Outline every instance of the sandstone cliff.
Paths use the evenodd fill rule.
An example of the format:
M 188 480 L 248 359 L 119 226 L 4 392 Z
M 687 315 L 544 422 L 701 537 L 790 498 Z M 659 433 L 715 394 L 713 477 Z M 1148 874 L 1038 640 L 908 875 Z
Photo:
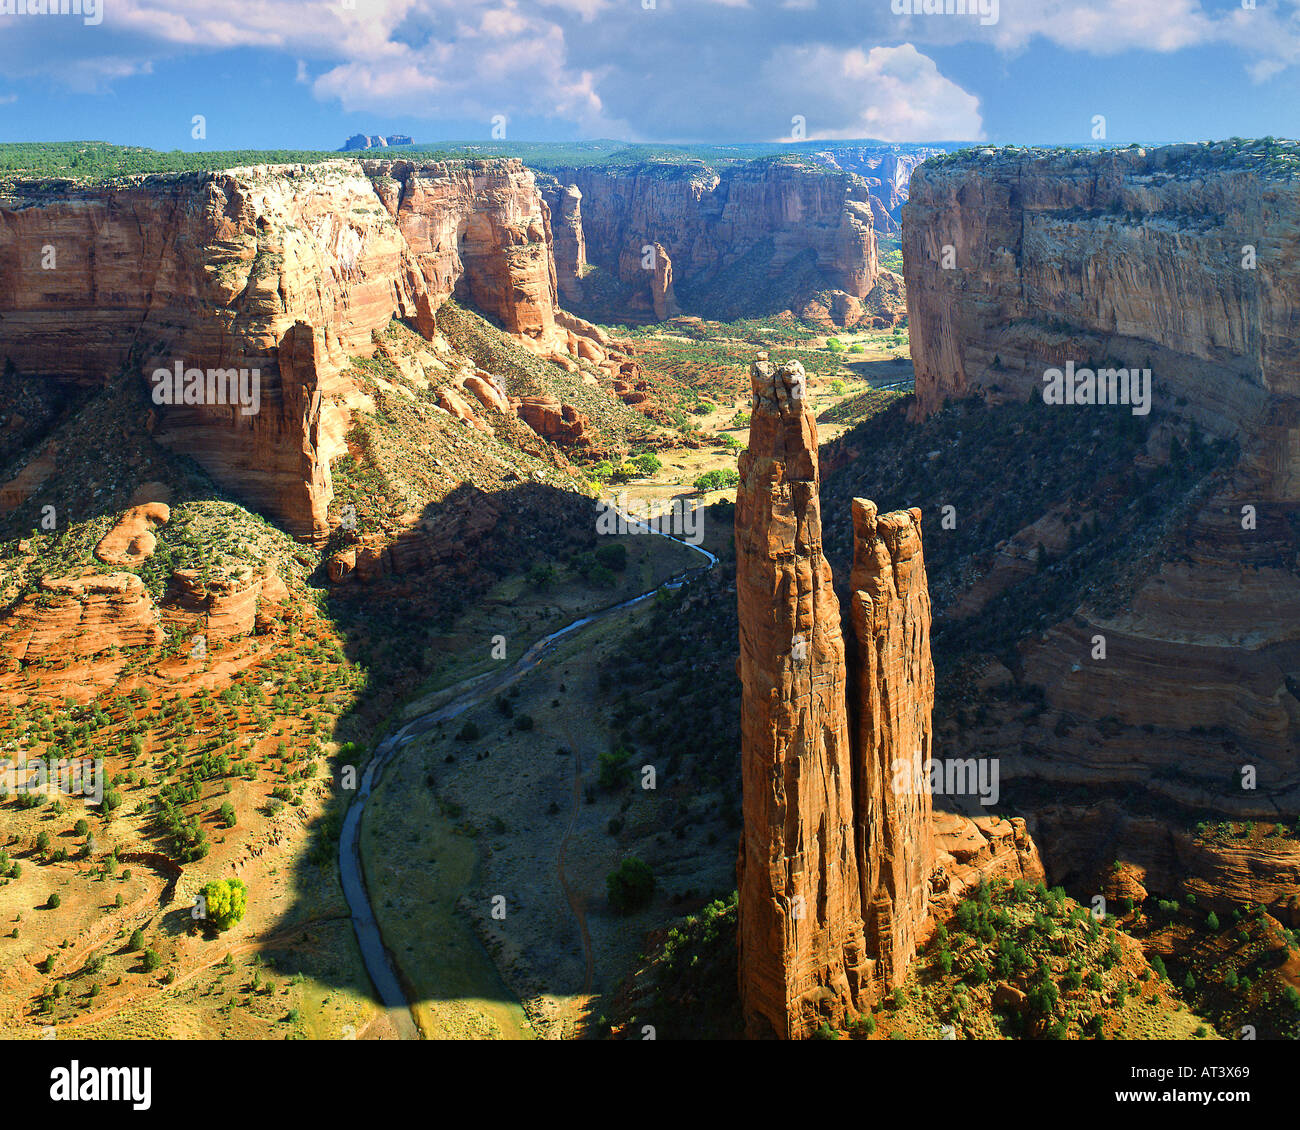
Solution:
M 1300 292 L 1300 217 L 1293 173 L 1232 143 L 1084 154 L 985 151 L 931 161 L 914 174 L 904 216 L 903 249 L 919 414 L 933 413 L 950 397 L 980 396 L 992 405 L 1041 395 L 1044 370 L 1066 364 L 1150 367 L 1154 395 L 1142 460 L 1155 466 L 1197 434 L 1240 444 L 1238 463 L 1215 475 L 1165 533 L 1163 542 L 1127 563 L 1128 587 L 1119 607 L 1082 603 L 1067 620 L 1023 638 L 1009 684 L 1042 689 L 1045 712 L 1000 720 L 996 734 L 956 734 L 968 754 L 998 744 L 1004 775 L 1115 790 L 1127 804 L 1153 793 L 1183 812 L 1268 820 L 1300 815 L 1299 701 L 1295 676 L 1300 639 L 1292 609 L 1300 608 L 1294 527 L 1300 501 L 1300 356 L 1296 343 Z M 1076 806 L 1070 820 L 1052 820 L 1044 851 L 1057 876 L 1073 872 L 1074 844 L 1088 840 L 1106 860 L 1132 853 L 1169 893 L 1203 892 L 1206 876 L 1232 874 L 1225 848 L 1201 845 L 1194 851 L 1172 831 L 1154 837 L 1146 814 L 1136 807 L 1122 820 Z M 1024 530 L 1004 546 L 999 561 L 948 613 L 961 619 L 977 617 L 988 600 L 1035 571 L 1023 547 L 1060 545 L 1083 534 L 1066 498 L 1054 512 L 1024 514 Z M 1267 898 L 1275 913 L 1291 913 L 1283 881 L 1262 873 L 1228 883 L 1240 896 Z M 1079 405 L 1049 410 L 1093 413 L 1102 438 L 1130 409 Z M 1294 873 L 1284 852 L 1260 855 L 1251 865 Z M 1241 786 L 1246 765 L 1258 776 L 1255 788 Z M 1139 501 L 1118 497 L 1116 509 Z
M 556 275 L 560 297 L 568 304 L 581 302 L 583 295 L 581 279 L 587 268 L 586 244 L 582 218 L 582 193 L 575 184 L 563 185 L 553 177 L 542 173 L 536 173 L 538 187 L 550 211 L 551 217 Z
M 355 162 L 339 161 L 313 166 L 258 167 L 215 173 L 142 178 L 99 188 L 20 187 L 0 202 L 0 355 L 25 377 L 100 383 L 126 372 L 146 391 L 157 368 L 258 370 L 261 407 L 249 415 L 229 403 L 158 407 L 157 438 L 182 447 L 223 482 L 277 516 L 299 536 L 320 539 L 329 495 L 328 451 L 309 430 L 339 411 L 330 381 L 352 354 L 369 354 L 371 334 L 396 315 L 416 319 L 425 287 L 399 230 L 376 203 L 373 189 Z M 318 404 L 301 406 L 297 389 L 282 380 L 278 356 L 287 334 L 299 323 L 314 329 Z
M 870 195 L 860 178 L 778 162 L 759 162 L 705 173 L 696 168 L 658 165 L 630 168 L 577 167 L 553 170 L 560 182 L 577 187 L 582 197 L 582 225 L 589 257 L 625 284 L 628 299 L 648 317 L 655 313 L 655 277 L 658 265 L 648 252 L 658 243 L 671 263 L 677 293 L 687 310 L 731 316 L 799 307 L 813 291 L 838 290 L 863 299 L 874 286 L 878 267 Z
M 924 160 L 944 154 L 945 150 L 930 147 L 870 146 L 836 145 L 810 154 L 812 160 L 827 167 L 857 174 L 868 185 L 875 229 L 879 234 L 898 235 L 901 230 L 901 211 L 908 198 L 911 174 Z
M 435 162 L 334 160 L 315 165 L 250 167 L 217 173 L 138 177 L 99 188 L 24 181 L 0 201 L 0 360 L 22 379 L 95 384 L 122 377 L 139 382 L 156 439 L 193 457 L 221 483 L 304 539 L 320 545 L 329 535 L 330 462 L 342 453 L 353 407 L 363 399 L 343 373 L 351 357 L 373 355 L 375 335 L 395 317 L 407 319 L 429 340 L 437 333 L 433 310 L 454 294 L 484 310 L 531 351 L 574 372 L 586 360 L 609 380 L 636 380 L 637 364 L 594 327 L 558 308 L 549 211 L 529 171 L 516 161 Z M 257 381 L 257 405 L 217 401 L 152 403 L 146 398 L 156 369 L 245 370 Z M 11 507 L 27 495 L 41 471 L 32 465 L 26 479 L 7 485 L 3 502 Z M 542 433 L 580 438 L 577 416 Z

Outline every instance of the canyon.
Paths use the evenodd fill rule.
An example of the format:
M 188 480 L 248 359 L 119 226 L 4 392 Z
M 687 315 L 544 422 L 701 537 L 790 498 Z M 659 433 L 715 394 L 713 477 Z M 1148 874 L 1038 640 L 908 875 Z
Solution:
M 866 182 L 853 174 L 771 160 L 715 169 L 686 164 L 656 164 L 628 167 L 548 167 L 548 175 L 579 199 L 586 256 L 619 284 L 613 301 L 624 315 L 663 320 L 679 309 L 727 318 L 799 308 L 818 292 L 832 292 L 860 302 L 872 294 L 880 274 L 873 221 L 873 198 Z M 574 267 L 575 257 L 566 255 L 560 290 L 592 300 Z

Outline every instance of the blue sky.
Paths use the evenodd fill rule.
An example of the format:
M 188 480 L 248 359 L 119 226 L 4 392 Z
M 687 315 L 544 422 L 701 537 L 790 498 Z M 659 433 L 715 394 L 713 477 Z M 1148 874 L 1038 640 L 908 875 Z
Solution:
M 898 14 L 914 0 L 259 0 L 101 0 L 100 17 L 9 12 L 37 0 L 0 0 L 0 141 L 97 139 L 162 148 L 336 148 L 353 132 L 407 132 L 420 141 L 489 138 L 494 115 L 505 116 L 507 137 L 518 141 L 607 137 L 655 141 L 773 140 L 790 135 L 794 116 L 803 117 L 809 138 L 879 137 L 896 141 L 985 140 L 1001 143 L 1091 143 L 1094 115 L 1106 116 L 1108 144 L 1300 133 L 1300 0 L 1172 0 L 999 0 L 996 14 Z M 207 137 L 192 138 L 191 118 L 205 116 Z

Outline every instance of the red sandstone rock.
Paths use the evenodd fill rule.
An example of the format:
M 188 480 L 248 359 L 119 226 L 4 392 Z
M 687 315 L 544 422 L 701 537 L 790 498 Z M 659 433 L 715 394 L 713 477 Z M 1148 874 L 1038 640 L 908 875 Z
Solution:
M 169 506 L 161 503 L 146 503 L 133 506 L 123 513 L 114 526 L 96 545 L 93 553 L 103 563 L 115 565 L 138 565 L 149 557 L 156 547 L 156 540 L 152 532 L 153 527 L 165 524 L 170 518 Z
M 120 572 L 41 579 L 39 592 L 24 597 L 0 623 L 0 652 L 21 662 L 50 657 L 62 661 L 94 655 L 112 648 L 156 645 L 166 639 L 157 608 L 140 578 L 132 573 Z
M 737 587 L 740 630 L 744 828 L 738 865 L 740 988 L 747 1032 L 752 1036 L 806 1037 L 823 1022 L 841 1025 L 855 1015 L 867 969 L 853 833 L 852 766 L 845 703 L 846 675 L 838 606 L 821 546 L 816 424 L 804 396 L 804 372 L 796 361 L 780 368 L 762 360 L 752 367 L 754 399 L 749 448 L 740 455 L 736 519 Z
M 561 444 L 575 443 L 583 439 L 588 421 L 570 405 L 562 405 L 550 397 L 524 397 L 519 405 L 518 414 L 532 429 L 545 438 Z
M 855 753 L 858 865 L 869 950 L 879 965 L 874 976 L 881 990 L 901 982 L 917 948 L 917 940 L 927 914 L 927 884 L 934 862 L 929 788 L 914 789 L 914 779 L 932 754 L 931 718 L 934 704 L 934 675 L 929 642 L 931 607 L 922 549 L 919 509 L 880 516 L 873 502 L 855 498 L 852 508 L 855 553 L 849 607 L 858 656 L 856 693 L 858 725 Z

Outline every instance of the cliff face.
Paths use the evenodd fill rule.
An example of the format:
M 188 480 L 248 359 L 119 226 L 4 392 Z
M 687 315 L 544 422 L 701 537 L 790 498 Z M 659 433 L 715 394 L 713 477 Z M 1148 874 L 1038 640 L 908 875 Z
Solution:
M 1239 443 L 1238 463 L 1215 476 L 1172 526 L 1157 553 L 1146 548 L 1126 567 L 1132 579 L 1122 604 L 1102 612 L 1085 602 L 1068 620 L 1022 639 L 1017 683 L 1042 688 L 1048 710 L 1039 722 L 1008 719 L 999 734 L 1005 774 L 1157 793 L 1191 811 L 1267 820 L 1300 815 L 1300 703 L 1293 673 L 1300 658 L 1300 580 L 1293 529 L 1300 507 L 1300 215 L 1293 176 L 1234 154 L 1230 145 L 1201 145 L 1071 156 L 992 153 L 929 163 L 913 176 L 902 236 L 918 411 L 932 413 L 949 397 L 981 396 L 991 403 L 1042 395 L 1044 370 L 1066 364 L 1150 367 L 1153 404 L 1144 461 L 1154 467 L 1168 462 L 1172 435 L 1190 445 L 1189 430 Z M 1177 887 L 1191 880 L 1169 863 L 1179 852 L 1141 832 L 1141 820 L 1126 819 L 1097 830 L 1102 852 L 1134 851 Z M 1094 413 L 1102 437 L 1129 408 L 1062 405 L 1053 411 Z M 952 614 L 976 617 L 991 594 L 975 586 Z M 1025 514 L 1025 532 L 1041 543 L 1054 516 Z M 1255 788 L 1242 787 L 1240 772 L 1248 764 L 1259 775 Z M 1059 874 L 1068 861 L 1048 848 Z
M 426 339 L 435 335 L 434 309 L 453 293 L 494 317 L 532 351 L 573 369 L 578 355 L 603 368 L 609 378 L 635 379 L 636 366 L 590 325 L 558 309 L 549 213 L 530 172 L 516 161 L 448 163 L 337 160 L 311 166 L 256 167 L 219 173 L 133 178 L 129 183 L 95 188 L 27 184 L 0 200 L 0 364 L 12 364 L 20 379 L 96 383 L 122 378 L 137 380 L 147 395 L 156 369 L 257 371 L 257 405 L 204 396 L 163 403 L 140 400 L 157 440 L 190 454 L 219 482 L 316 545 L 327 539 L 331 460 L 342 453 L 357 391 L 342 374 L 351 356 L 374 354 L 372 335 L 396 316 L 411 320 Z
M 582 193 L 576 185 L 563 185 L 553 177 L 546 174 L 536 174 L 538 187 L 550 211 L 552 228 L 555 266 L 558 289 L 562 300 L 570 304 L 581 302 L 583 295 L 581 279 L 587 267 L 585 235 L 582 218 Z
M 555 338 L 556 281 L 549 210 L 539 193 L 532 173 L 515 160 L 456 163 L 397 161 L 365 161 L 364 167 L 415 258 L 435 307 L 454 294 L 500 321 L 508 331 L 549 346 Z
M 1203 146 L 1173 146 L 1152 150 L 1052 157 L 994 155 L 928 163 L 914 175 L 904 217 L 903 250 L 919 407 L 928 414 L 949 397 L 981 391 L 1023 396 L 1041 387 L 1042 369 L 1085 348 L 1153 362 L 1159 404 L 1185 396 L 1213 432 L 1254 421 L 1270 397 L 1300 395 L 1300 347 L 1295 338 L 1297 297 L 1300 293 L 1300 226 L 1293 181 L 1249 168 L 1218 167 Z M 956 266 L 944 267 L 944 247 L 952 248 Z M 1248 247 L 1255 251 L 1257 266 L 1243 266 Z
M 872 290 L 878 269 L 869 191 L 858 178 L 783 164 L 741 167 L 707 174 L 655 166 L 628 170 L 581 167 L 554 170 L 560 182 L 576 186 L 582 195 L 582 223 L 590 257 L 626 283 L 647 314 L 653 311 L 654 265 L 643 250 L 658 243 L 667 251 L 683 301 L 688 291 L 703 303 L 753 304 L 764 284 L 800 267 L 799 285 L 838 290 L 861 299 Z M 712 291 L 738 266 L 748 270 L 755 281 L 748 295 L 720 299 Z M 783 292 L 772 300 L 790 308 L 799 296 Z
M 859 175 L 868 186 L 875 229 L 879 234 L 898 235 L 901 230 L 901 208 L 907 202 L 911 173 L 924 161 L 946 151 L 934 148 L 879 146 L 834 146 L 812 154 L 812 159 L 821 165 Z
M 320 538 L 331 492 L 324 434 L 342 433 L 340 390 L 331 383 L 351 353 L 369 354 L 371 333 L 396 315 L 416 318 L 425 287 L 399 230 L 378 206 L 369 182 L 350 161 L 310 167 L 252 168 L 221 173 L 140 179 L 127 186 L 45 192 L 35 189 L 0 201 L 0 355 L 26 377 L 101 383 L 127 372 L 147 391 L 154 369 L 257 369 L 260 381 L 258 411 L 246 414 L 230 403 L 156 407 L 157 438 L 185 449 L 225 485 L 243 491 L 301 537 Z M 299 323 L 315 328 L 314 393 L 303 400 L 301 381 L 284 381 L 278 357 L 286 336 Z

